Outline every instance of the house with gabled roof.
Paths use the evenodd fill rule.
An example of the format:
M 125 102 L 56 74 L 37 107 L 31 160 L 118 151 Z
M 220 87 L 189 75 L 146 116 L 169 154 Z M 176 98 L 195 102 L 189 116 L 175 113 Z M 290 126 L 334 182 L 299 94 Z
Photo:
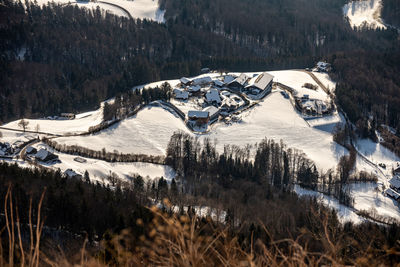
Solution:
M 265 72 L 250 79 L 248 83 L 245 88 L 247 91 L 252 92 L 260 92 L 269 91 L 272 89 L 272 85 L 274 76 L 266 72 Z

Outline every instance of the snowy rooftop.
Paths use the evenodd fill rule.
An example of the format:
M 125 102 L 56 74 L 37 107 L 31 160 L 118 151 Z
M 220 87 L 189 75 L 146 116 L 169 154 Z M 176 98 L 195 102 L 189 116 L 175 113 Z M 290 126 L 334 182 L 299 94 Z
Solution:
M 194 119 L 207 118 L 209 117 L 209 112 L 207 111 L 202 111 L 192 110 L 188 112 L 188 116 L 190 119 Z
M 189 92 L 187 91 L 185 91 L 181 89 L 174 89 L 174 91 L 173 91 L 175 95 L 176 98 L 181 99 L 188 99 L 189 96 Z
M 219 113 L 219 109 L 213 106 L 210 106 L 204 109 L 203 110 L 203 111 L 208 112 L 210 117 L 212 117 L 216 114 Z
M 182 77 L 180 80 L 181 83 L 186 85 L 187 84 L 191 82 L 191 80 L 185 77 Z
M 267 86 L 271 83 L 274 77 L 270 74 L 266 72 L 252 78 L 249 82 L 247 87 L 255 87 L 261 90 L 265 90 Z
M 202 85 L 207 84 L 212 82 L 212 78 L 208 76 L 204 76 L 206 77 L 202 77 L 194 79 L 193 80 L 193 85 Z
M 51 153 L 45 149 L 41 149 L 36 153 L 35 157 L 41 160 L 45 160 Z
M 398 176 L 394 176 L 389 182 L 394 188 L 400 188 L 400 178 Z
M 206 94 L 206 98 L 208 102 L 215 102 L 219 104 L 220 102 L 221 104 L 221 99 L 219 93 L 217 89 L 210 89 Z
M 242 74 L 231 82 L 230 83 L 236 82 L 242 85 L 244 85 L 247 81 L 249 78 L 246 74 L 242 73 Z

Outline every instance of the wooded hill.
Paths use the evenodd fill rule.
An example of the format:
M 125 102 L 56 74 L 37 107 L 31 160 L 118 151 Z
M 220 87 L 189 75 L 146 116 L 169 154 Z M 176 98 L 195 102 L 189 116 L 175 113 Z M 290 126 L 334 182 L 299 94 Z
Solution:
M 326 59 L 333 63 L 334 71 L 339 82 L 338 95 L 339 102 L 354 121 L 365 124 L 366 115 L 375 115 L 377 123 L 385 123 L 398 128 L 398 103 L 399 99 L 398 66 L 399 42 L 395 30 L 376 30 L 354 31 L 344 19 L 341 10 L 344 0 L 250 1 L 234 0 L 200 1 L 160 0 L 161 6 L 166 8 L 166 24 L 160 24 L 148 21 L 134 20 L 102 14 L 99 10 L 89 12 L 74 6 L 59 6 L 52 4 L 43 8 L 27 3 L 25 12 L 22 4 L 1 0 L 0 11 L 0 90 L 0 118 L 3 122 L 24 117 L 36 117 L 92 109 L 98 106 L 100 101 L 127 90 L 133 86 L 157 80 L 198 74 L 202 67 L 235 71 L 253 71 L 311 67 L 317 60 Z M 351 95 L 352 103 L 347 100 Z

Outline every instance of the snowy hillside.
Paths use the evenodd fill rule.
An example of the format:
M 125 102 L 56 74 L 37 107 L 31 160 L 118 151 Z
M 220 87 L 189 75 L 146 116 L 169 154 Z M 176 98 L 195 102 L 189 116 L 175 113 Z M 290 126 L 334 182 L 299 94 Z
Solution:
M 57 117 L 42 119 L 25 119 L 28 123 L 26 130 L 36 132 L 37 130 L 40 132 L 55 134 L 69 134 L 87 132 L 89 127 L 97 125 L 101 123 L 103 118 L 103 111 L 102 107 L 95 111 L 88 112 L 79 114 L 76 115 L 75 119 L 70 119 L 72 120 L 57 118 Z M 18 124 L 21 120 L 17 120 L 4 125 L 2 127 L 14 129 L 21 130 L 21 128 Z
M 343 7 L 343 11 L 344 15 L 348 18 L 351 26 L 356 27 L 366 26 L 372 28 L 386 28 L 382 21 L 380 17 L 381 16 L 382 0 L 364 0 L 360 1 L 352 1 L 347 4 Z
M 61 144 L 87 146 L 86 144 L 90 144 L 90 148 L 96 150 L 100 150 L 105 147 L 107 151 L 112 151 L 117 150 L 123 153 L 132 153 L 154 155 L 165 155 L 165 151 L 169 140 L 174 131 L 181 130 L 188 131 L 182 120 L 169 113 L 160 107 L 147 107 L 136 115 L 121 122 L 98 134 L 87 136 L 66 137 L 58 138 L 57 142 Z
M 58 169 L 58 168 L 63 172 L 68 169 L 72 169 L 77 173 L 83 175 L 87 170 L 92 181 L 96 181 L 105 182 L 107 185 L 107 181 L 103 179 L 112 173 L 114 173 L 121 178 L 131 177 L 135 174 L 139 174 L 144 178 L 153 179 L 163 177 L 168 181 L 171 181 L 175 176 L 174 170 L 169 166 L 147 163 L 138 162 L 126 163 L 112 163 L 100 160 L 92 159 L 86 159 L 86 163 L 80 163 L 74 160 L 76 156 L 55 152 L 50 148 L 43 144 L 34 145 L 37 149 L 44 148 L 54 152 L 59 158 L 61 162 L 49 165 L 51 168 Z
M 52 2 L 63 4 L 77 5 L 82 8 L 93 9 L 99 8 L 116 15 L 141 19 L 147 19 L 155 21 L 162 23 L 164 22 L 164 15 L 165 11 L 159 9 L 158 0 L 105 0 L 89 2 L 90 1 L 60 0 L 39 0 L 36 2 L 40 5 L 43 5 Z
M 28 130 L 34 131 L 37 124 L 41 132 L 64 135 L 53 139 L 60 145 L 76 145 L 98 151 L 104 148 L 108 151 L 128 154 L 165 155 L 167 146 L 172 134 L 179 130 L 196 137 L 201 141 L 208 138 L 216 142 L 218 151 L 222 152 L 225 145 L 235 145 L 242 147 L 248 144 L 253 145 L 265 138 L 274 139 L 277 143 L 281 140 L 289 147 L 303 151 L 308 157 L 315 162 L 320 172 L 335 170 L 341 156 L 348 154 L 347 149 L 332 140 L 332 131 L 335 125 L 344 121 L 343 116 L 335 111 L 331 114 L 322 116 L 305 116 L 295 106 L 294 100 L 278 84 L 283 84 L 299 97 L 306 95 L 319 100 L 329 102 L 330 98 L 324 90 L 335 91 L 335 84 L 326 73 L 310 73 L 294 70 L 268 72 L 274 76 L 275 85 L 272 91 L 261 100 L 252 100 L 252 107 L 243 111 L 238 110 L 235 121 L 221 119 L 210 125 L 209 129 L 204 134 L 195 134 L 188 127 L 185 121 L 172 110 L 156 103 L 147 106 L 135 115 L 119 122 L 95 134 L 87 135 L 77 135 L 102 122 L 103 109 L 76 115 L 75 119 L 67 120 L 53 119 L 29 120 Z M 339 204 L 336 200 L 318 193 L 296 187 L 298 194 L 314 195 L 322 198 L 325 204 L 338 210 L 343 221 L 349 220 L 359 222 L 365 220 L 355 213 L 361 210 L 371 211 L 376 214 L 400 220 L 399 208 L 395 201 L 383 195 L 382 190 L 388 187 L 388 181 L 391 177 L 390 171 L 393 164 L 400 159 L 383 147 L 368 140 L 359 140 L 356 145 L 359 152 L 356 163 L 356 170 L 377 174 L 378 183 L 362 183 L 351 185 L 351 193 L 354 200 L 354 209 L 350 209 Z M 61 153 L 55 153 L 59 158 L 60 162 L 51 163 L 48 167 L 63 170 L 72 169 L 81 175 L 87 170 L 93 180 L 101 181 L 112 172 L 122 178 L 137 173 L 152 180 L 162 176 L 170 181 L 175 175 L 174 171 L 167 166 L 144 163 L 113 163 L 87 158 L 85 163 L 76 162 L 75 156 Z M 200 110 L 201 97 L 192 97 L 190 101 L 173 99 L 172 103 L 185 114 L 190 110 Z M 27 141 L 38 136 L 34 133 L 26 133 L 3 130 L 2 142 Z M 2 126 L 22 131 L 18 120 Z M 146 87 L 160 86 L 165 80 L 133 88 L 135 90 Z M 210 76 L 214 80 L 223 78 L 218 73 L 202 74 L 198 77 Z M 173 88 L 179 86 L 179 80 L 168 81 Z M 383 170 L 376 165 L 383 162 L 389 167 Z M 261 73 L 245 73 L 249 78 Z M 311 84 L 315 89 L 307 89 L 304 84 Z M 38 148 L 46 145 L 40 143 L 33 145 Z M 19 165 L 26 166 L 26 162 L 18 161 Z M 228 75 L 238 75 L 238 73 L 232 73 Z M 226 89 L 220 89 L 221 94 Z

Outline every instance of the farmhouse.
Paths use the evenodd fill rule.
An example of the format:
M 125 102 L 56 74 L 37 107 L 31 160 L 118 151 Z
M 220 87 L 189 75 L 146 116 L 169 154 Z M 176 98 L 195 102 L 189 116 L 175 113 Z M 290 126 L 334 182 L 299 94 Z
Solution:
M 249 78 L 247 75 L 242 73 L 241 75 L 229 83 L 228 82 L 228 87 L 233 90 L 239 90 L 243 89 L 246 83 Z
M 390 197 L 396 200 L 397 201 L 399 201 L 400 199 L 400 194 L 393 190 L 394 189 L 389 188 L 385 190 L 385 194 Z
M 188 112 L 188 116 L 189 120 L 190 120 L 197 123 L 198 125 L 203 124 L 204 124 L 208 123 L 210 119 L 208 111 L 202 111 L 192 110 Z
M 318 62 L 317 65 L 317 70 L 320 72 L 326 72 L 330 70 L 331 65 L 329 63 L 323 62 Z
M 395 176 L 389 181 L 390 187 L 391 188 L 396 191 L 399 192 L 400 192 L 400 180 L 399 176 Z
M 217 108 L 213 106 L 210 106 L 202 110 L 209 113 L 209 117 L 211 121 L 212 121 L 218 118 L 220 110 Z
M 198 85 L 203 86 L 211 84 L 213 82 L 211 77 L 207 76 L 203 77 L 197 78 L 192 81 L 192 85 Z
M 221 99 L 219 93 L 217 89 L 210 89 L 205 95 L 207 103 L 211 104 L 215 104 L 217 105 L 221 104 Z
M 175 96 L 175 99 L 178 99 L 187 100 L 189 96 L 189 92 L 181 89 L 174 89 L 173 92 Z
M 58 156 L 50 152 L 45 149 L 41 149 L 36 153 L 35 158 L 35 159 L 43 162 L 48 162 L 56 160 L 58 160 Z
M 271 75 L 265 72 L 261 74 L 252 78 L 248 83 L 248 84 L 245 88 L 246 90 L 250 92 L 254 92 L 256 94 L 263 91 L 270 91 L 272 88 L 272 84 L 274 76 Z

